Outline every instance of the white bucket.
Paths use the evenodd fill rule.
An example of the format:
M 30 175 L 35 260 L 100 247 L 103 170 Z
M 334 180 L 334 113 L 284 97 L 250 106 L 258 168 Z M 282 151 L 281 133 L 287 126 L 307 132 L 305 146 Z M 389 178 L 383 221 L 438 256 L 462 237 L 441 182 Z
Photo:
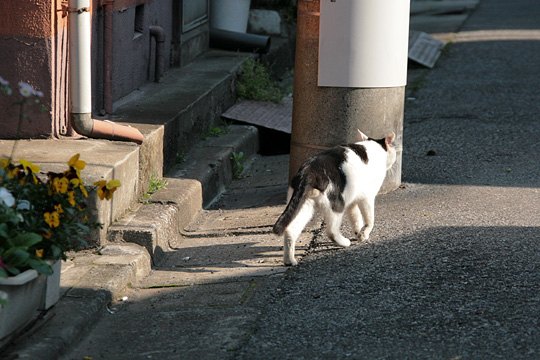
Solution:
M 211 0 L 210 5 L 210 24 L 212 27 L 224 30 L 246 33 L 249 18 L 250 0 Z

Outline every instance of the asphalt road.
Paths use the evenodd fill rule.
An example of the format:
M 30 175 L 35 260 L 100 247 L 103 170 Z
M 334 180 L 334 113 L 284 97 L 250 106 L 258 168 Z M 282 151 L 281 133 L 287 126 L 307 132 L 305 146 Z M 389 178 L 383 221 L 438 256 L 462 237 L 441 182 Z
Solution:
M 433 70 L 409 69 L 414 78 L 422 79 L 415 91 L 409 91 L 405 113 L 403 167 L 403 188 L 378 198 L 375 228 L 369 242 L 354 245 L 348 249 L 337 249 L 316 233 L 314 246 L 298 267 L 287 272 L 283 282 L 265 292 L 264 308 L 255 332 L 234 358 L 249 359 L 539 359 L 540 354 L 540 118 L 538 114 L 540 54 L 540 4 L 533 1 L 510 2 L 494 0 L 484 0 Z

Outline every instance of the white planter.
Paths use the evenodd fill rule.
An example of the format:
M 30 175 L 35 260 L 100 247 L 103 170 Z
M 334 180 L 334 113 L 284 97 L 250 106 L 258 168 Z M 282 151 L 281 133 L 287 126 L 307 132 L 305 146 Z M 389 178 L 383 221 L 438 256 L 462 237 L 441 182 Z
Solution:
M 59 260 L 51 264 L 53 271 L 53 275 L 45 276 L 46 280 L 45 293 L 44 293 L 42 305 L 40 306 L 40 310 L 47 310 L 51 307 L 57 303 L 60 297 L 60 286 L 61 264 L 63 263 Z
M 219 29 L 244 33 L 246 32 L 249 18 L 250 0 L 211 0 L 210 5 L 210 23 L 212 27 Z
M 0 279 L 0 292 L 7 294 L 7 305 L 0 305 L 0 347 L 4 345 L 15 335 L 39 315 L 40 312 L 48 309 L 58 302 L 60 293 L 60 285 L 61 261 L 57 261 L 51 265 L 53 269 L 53 274 L 49 276 L 39 274 L 34 270 L 28 270 L 16 276 L 3 279 Z
M 11 335 L 19 331 L 39 314 L 38 310 L 43 303 L 43 294 L 45 290 L 46 280 L 45 276 L 39 276 L 35 270 L 28 270 L 18 275 L 0 280 L 0 290 L 7 294 L 8 298 L 8 304 L 0 306 L 0 347 L 8 342 Z

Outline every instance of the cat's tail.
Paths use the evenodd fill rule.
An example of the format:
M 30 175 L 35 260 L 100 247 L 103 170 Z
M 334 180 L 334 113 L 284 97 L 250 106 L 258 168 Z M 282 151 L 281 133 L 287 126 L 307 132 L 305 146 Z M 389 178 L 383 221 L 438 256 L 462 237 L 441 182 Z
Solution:
M 274 225 L 272 230 L 274 234 L 279 236 L 283 235 L 284 231 L 294 218 L 307 196 L 307 191 L 306 193 L 307 186 L 306 181 L 300 181 L 298 187 L 293 190 L 293 193 L 285 209 L 278 219 Z

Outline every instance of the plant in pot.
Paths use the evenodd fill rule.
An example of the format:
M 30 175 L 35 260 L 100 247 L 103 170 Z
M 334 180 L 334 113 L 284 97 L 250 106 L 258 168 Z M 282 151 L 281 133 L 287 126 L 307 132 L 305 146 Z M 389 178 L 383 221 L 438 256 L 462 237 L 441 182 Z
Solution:
M 80 154 L 75 154 L 67 162 L 67 169 L 62 172 L 41 172 L 39 166 L 21 158 L 17 163 L 10 158 L 0 158 L 0 345 L 3 338 L 19 328 L 31 319 L 38 308 L 49 308 L 59 299 L 60 261 L 66 258 L 66 252 L 85 247 L 88 238 L 94 230 L 102 226 L 94 220 L 90 205 L 91 193 L 95 192 L 99 200 L 110 200 L 114 192 L 120 185 L 118 180 L 101 180 L 88 187 L 80 176 L 86 165 L 80 158 Z M 19 83 L 19 92 L 23 98 L 23 104 L 35 99 L 41 95 L 27 84 Z M 8 95 L 12 94 L 9 84 L 0 77 L 0 90 Z M 56 289 L 51 291 L 46 280 L 55 278 Z M 22 314 L 17 314 L 21 307 Z
M 86 166 L 76 153 L 68 162 L 68 169 L 61 173 L 49 172 L 45 174 L 39 172 L 39 167 L 25 160 L 20 160 L 18 164 L 6 159 L 0 159 L 0 291 L 8 294 L 0 297 L 4 308 L 0 310 L 0 340 L 2 336 L 2 326 L 9 322 L 3 316 L 11 316 L 17 306 L 27 306 L 34 300 L 39 308 L 50 308 L 59 298 L 60 260 L 65 259 L 67 251 L 79 249 L 86 245 L 86 239 L 94 229 L 98 228 L 102 225 L 94 221 L 88 203 L 90 193 L 96 191 L 99 199 L 111 199 L 114 192 L 120 184 L 117 180 L 102 180 L 87 188 L 80 176 L 80 171 Z M 38 273 L 57 280 L 52 291 L 50 285 L 39 284 Z M 38 295 L 28 295 L 30 285 L 27 281 L 37 279 Z M 25 285 L 28 289 L 13 286 Z M 30 310 L 25 309 L 24 312 L 32 311 L 33 305 Z M 18 323 L 19 319 L 12 322 Z M 31 318 L 31 314 L 26 315 Z

